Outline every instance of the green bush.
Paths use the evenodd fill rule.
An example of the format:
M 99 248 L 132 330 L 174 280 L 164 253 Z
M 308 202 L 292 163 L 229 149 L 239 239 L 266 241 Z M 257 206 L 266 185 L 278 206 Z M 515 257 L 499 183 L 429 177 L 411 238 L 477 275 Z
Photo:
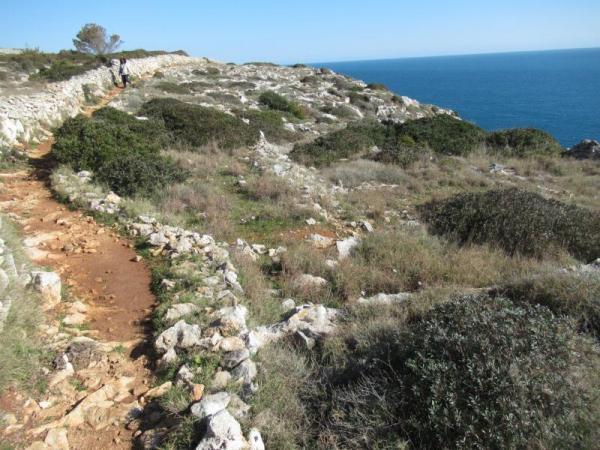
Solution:
M 297 141 L 300 136 L 288 130 L 283 127 L 283 119 L 286 115 L 283 113 L 276 111 L 269 110 L 265 111 L 248 110 L 238 113 L 240 118 L 249 120 L 249 124 L 253 129 L 263 131 L 267 139 L 271 142 L 279 143 Z M 291 120 L 293 117 L 286 117 Z
M 337 369 L 327 368 L 322 371 L 330 390 L 325 400 L 328 407 L 315 422 L 321 428 L 319 439 L 322 448 L 406 448 L 438 449 L 443 448 L 590 448 L 596 445 L 600 428 L 597 394 L 600 385 L 597 371 L 599 359 L 592 342 L 576 334 L 569 320 L 555 316 L 545 307 L 513 304 L 510 300 L 481 297 L 457 298 L 416 316 L 403 327 L 397 327 L 391 321 L 364 326 L 345 340 L 349 349 L 346 363 Z
M 536 154 L 544 154 L 559 155 L 563 150 L 559 142 L 551 135 L 544 131 L 536 129 L 521 129 L 517 128 L 492 132 L 486 137 L 486 144 L 489 150 L 497 151 L 503 155 L 521 157 Z
M 483 143 L 486 133 L 484 130 L 468 122 L 459 120 L 448 115 L 444 114 L 431 117 L 408 121 L 402 124 L 397 126 L 397 134 L 409 136 L 417 143 L 422 145 L 426 145 L 434 151 L 438 153 L 454 155 L 465 155 L 470 153 Z
M 329 165 L 338 159 L 366 157 L 382 162 L 395 164 L 405 167 L 416 160 L 422 154 L 428 150 L 408 136 L 398 134 L 398 127 L 394 125 L 384 125 L 378 122 L 369 120 L 364 120 L 359 122 L 351 122 L 343 129 L 335 131 L 320 137 L 311 142 L 296 145 L 290 155 L 293 159 L 306 165 L 323 166 Z M 372 155 L 367 154 L 373 146 L 377 146 L 381 152 Z
M 75 170 L 89 170 L 93 172 L 96 180 L 107 185 L 120 195 L 132 195 L 136 194 L 149 195 L 172 183 L 183 181 L 187 174 L 170 159 L 161 155 L 160 150 L 166 139 L 166 134 L 160 123 L 155 121 L 140 121 L 127 114 L 111 108 L 102 108 L 91 119 L 80 116 L 67 120 L 55 133 L 56 141 L 53 147 L 53 154 L 60 163 L 67 164 Z
M 427 148 L 416 143 L 410 136 L 404 135 L 395 135 L 393 142 L 389 143 L 382 148 L 380 152 L 373 156 L 373 159 L 380 162 L 398 165 L 405 168 L 417 160 L 422 155 L 427 153 Z
M 291 114 L 300 119 L 306 118 L 306 113 L 302 107 L 296 103 L 291 101 L 280 95 L 271 91 L 267 91 L 262 93 L 259 97 L 259 102 L 264 105 L 271 109 L 287 112 Z
M 378 83 L 371 83 L 367 85 L 367 88 L 372 90 L 379 91 L 388 91 L 389 89 L 384 84 Z
M 564 249 L 580 260 L 591 261 L 600 256 L 600 215 L 581 208 L 554 200 L 546 199 L 537 194 L 512 188 L 493 190 L 483 193 L 465 193 L 440 201 L 434 201 L 420 206 L 419 211 L 423 219 L 428 222 L 430 231 L 435 234 L 445 235 L 463 244 L 474 243 L 478 244 L 487 243 L 501 248 L 510 254 L 520 254 L 529 256 L 542 257 L 555 250 Z
M 141 107 L 140 114 L 159 120 L 163 123 L 172 140 L 181 142 L 195 146 L 202 146 L 215 141 L 222 149 L 229 149 L 253 145 L 258 141 L 259 130 L 248 125 L 238 118 L 214 109 L 188 104 L 171 98 L 152 99 Z
M 576 273 L 554 273 L 520 279 L 495 289 L 495 295 L 499 295 L 520 303 L 540 304 L 547 307 L 556 314 L 568 315 L 578 322 L 579 328 L 583 332 L 592 334 L 595 338 L 600 338 L 600 278 L 594 274 Z
M 370 97 L 366 94 L 361 93 L 357 86 L 356 90 L 351 91 L 348 95 L 351 104 L 367 112 L 376 112 L 377 106 L 370 101 Z
M 168 93 L 179 94 L 188 94 L 191 92 L 190 87 L 185 84 L 179 84 L 172 82 L 164 81 L 157 84 L 156 88 Z
M 359 155 L 368 151 L 373 145 L 382 146 L 386 139 L 386 127 L 374 121 L 363 121 L 359 122 L 349 123 L 346 128 L 324 135 L 309 143 L 296 145 L 290 154 L 293 159 L 304 164 L 317 166 L 317 167 L 331 164 L 333 162 L 342 158 L 347 158 Z
M 94 60 L 81 64 L 74 64 L 68 61 L 59 60 L 52 63 L 50 67 L 46 68 L 46 67 L 41 68 L 37 74 L 31 76 L 30 79 L 34 80 L 38 79 L 53 82 L 67 80 L 75 76 L 80 75 L 90 70 L 92 70 L 100 66 L 99 62 Z

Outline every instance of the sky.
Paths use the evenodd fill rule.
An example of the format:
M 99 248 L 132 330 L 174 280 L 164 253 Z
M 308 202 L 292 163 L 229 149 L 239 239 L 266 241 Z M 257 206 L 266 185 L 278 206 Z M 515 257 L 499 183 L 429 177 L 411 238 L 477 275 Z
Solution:
M 0 0 L 6 3 L 0 16 L 0 47 L 19 48 L 27 47 L 50 51 L 72 48 L 72 39 L 84 23 L 94 22 L 104 26 L 109 33 L 118 33 L 124 41 L 123 49 L 184 50 L 195 56 L 204 56 L 224 62 L 270 61 L 283 64 L 302 62 L 324 62 L 443 55 L 592 47 L 600 47 L 600 0 L 368 0 L 307 0 L 299 1 L 251 0 L 245 1 L 205 0 L 100 0 Z

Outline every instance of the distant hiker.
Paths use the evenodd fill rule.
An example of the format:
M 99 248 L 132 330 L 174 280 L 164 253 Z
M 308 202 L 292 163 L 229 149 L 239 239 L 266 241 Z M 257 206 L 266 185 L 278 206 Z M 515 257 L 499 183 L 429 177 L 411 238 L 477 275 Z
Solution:
M 115 59 L 108 61 L 107 66 L 109 69 L 109 71 L 111 78 L 112 83 L 116 86 L 118 85 L 117 80 L 116 74 L 115 74 L 117 63 L 119 62 Z
M 119 73 L 121 76 L 123 86 L 124 89 L 129 82 L 129 76 L 130 72 L 129 67 L 125 58 L 121 58 L 120 61 Z

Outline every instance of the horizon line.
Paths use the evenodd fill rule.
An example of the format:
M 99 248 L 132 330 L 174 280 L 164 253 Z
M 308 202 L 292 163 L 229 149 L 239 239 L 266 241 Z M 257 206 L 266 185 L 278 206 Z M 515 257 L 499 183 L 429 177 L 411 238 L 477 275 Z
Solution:
M 349 59 L 329 61 L 323 61 L 303 62 L 307 65 L 327 64 L 348 63 L 379 61 L 386 61 L 410 59 L 442 58 L 447 57 L 459 57 L 478 56 L 527 53 L 537 53 L 561 51 L 595 50 L 600 50 L 600 46 L 593 46 L 595 47 L 556 48 L 548 49 L 526 50 L 503 51 L 491 52 L 462 53 L 450 54 L 435 54 L 431 55 L 409 56 L 374 58 Z

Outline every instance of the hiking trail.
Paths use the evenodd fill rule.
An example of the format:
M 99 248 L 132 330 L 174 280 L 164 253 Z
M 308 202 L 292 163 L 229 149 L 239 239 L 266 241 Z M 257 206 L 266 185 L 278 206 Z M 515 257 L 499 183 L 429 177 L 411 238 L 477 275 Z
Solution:
M 25 394 L 9 390 L 0 398 L 0 408 L 15 415 L 17 422 L 0 431 L 3 440 L 37 449 L 55 448 L 86 449 L 103 448 L 132 449 L 135 429 L 126 429 L 122 419 L 131 410 L 144 405 L 144 395 L 152 386 L 152 372 L 147 368 L 146 339 L 150 337 L 149 322 L 156 300 L 150 289 L 151 275 L 147 266 L 137 258 L 132 243 L 111 228 L 97 222 L 85 213 L 72 210 L 55 200 L 49 186 L 49 177 L 53 163 L 51 153 L 53 141 L 51 137 L 27 151 L 31 166 L 27 169 L 0 174 L 0 211 L 18 224 L 28 256 L 35 264 L 60 274 L 63 288 L 62 302 L 55 306 L 43 305 L 45 324 L 41 327 L 44 345 L 50 350 L 64 350 L 67 346 L 70 363 L 74 366 L 74 374 L 62 369 L 50 377 L 48 390 L 37 398 L 28 398 Z M 107 104 L 123 90 L 115 87 L 96 105 L 84 109 L 83 114 L 88 115 Z

